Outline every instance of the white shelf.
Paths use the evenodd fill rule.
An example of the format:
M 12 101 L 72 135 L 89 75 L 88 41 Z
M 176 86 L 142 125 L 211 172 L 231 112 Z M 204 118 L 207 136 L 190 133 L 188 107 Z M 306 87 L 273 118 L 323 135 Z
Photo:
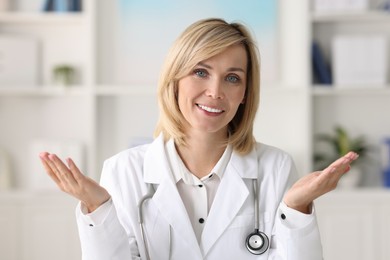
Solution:
M 88 90 L 87 86 L 80 86 L 73 86 L 27 86 L 5 87 L 0 87 L 0 97 L 3 96 L 73 96 L 79 96 L 88 94 Z
M 36 191 L 32 190 L 28 190 L 22 189 L 24 190 L 16 189 L 12 189 L 8 190 L 0 190 L 0 201 L 9 201 L 21 199 L 25 200 L 27 199 L 36 198 L 48 200 L 49 199 L 53 199 L 72 200 L 76 200 L 73 198 L 65 193 L 60 191 L 59 189 L 57 190 Z
M 340 87 L 328 85 L 322 86 L 318 85 L 314 85 L 312 89 L 312 94 L 315 96 L 334 96 L 338 95 L 355 96 L 365 96 L 369 95 L 373 96 L 377 95 L 378 96 L 389 95 L 390 97 L 390 86 L 382 86 L 352 87 L 340 86 Z
M 69 13 L 71 12 L 57 13 L 53 12 L 49 13 L 35 13 L 13 12 L 7 12 L 5 13 L 0 13 L 0 23 L 19 24 L 33 24 L 38 23 L 55 24 L 59 24 L 63 23 L 68 24 L 75 24 L 81 23 L 85 19 L 85 15 L 80 12 Z
M 99 96 L 112 96 L 131 95 L 156 95 L 157 91 L 157 87 L 155 86 L 143 85 L 99 85 L 96 90 L 96 94 Z
M 372 22 L 390 22 L 390 12 L 378 11 L 369 11 L 365 12 L 343 12 L 321 13 L 313 13 L 311 17 L 312 21 L 316 23 L 329 22 L 357 22 L 361 23 Z

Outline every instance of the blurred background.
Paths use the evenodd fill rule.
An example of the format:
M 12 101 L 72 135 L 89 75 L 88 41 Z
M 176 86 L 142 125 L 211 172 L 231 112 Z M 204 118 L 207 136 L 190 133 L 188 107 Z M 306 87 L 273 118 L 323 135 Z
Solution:
M 316 208 L 324 249 L 324 258 L 333 260 L 342 259 L 390 259 L 389 237 L 390 225 L 388 218 L 390 214 L 390 59 L 390 1 L 386 0 L 247 0 L 151 1 L 129 0 L 0 0 L 0 259 L 9 260 L 60 259 L 81 259 L 81 255 L 74 212 L 77 201 L 59 192 L 42 170 L 38 156 L 39 152 L 47 150 L 63 157 L 71 156 L 86 175 L 98 180 L 103 160 L 128 147 L 151 141 L 158 114 L 156 89 L 160 68 L 170 45 L 183 29 L 196 20 L 208 17 L 221 17 L 229 22 L 240 21 L 250 28 L 259 46 L 262 66 L 261 104 L 255 123 L 255 136 L 258 141 L 282 148 L 292 155 L 301 176 L 320 169 L 349 150 L 357 151 L 361 156 L 335 190 L 316 201 Z

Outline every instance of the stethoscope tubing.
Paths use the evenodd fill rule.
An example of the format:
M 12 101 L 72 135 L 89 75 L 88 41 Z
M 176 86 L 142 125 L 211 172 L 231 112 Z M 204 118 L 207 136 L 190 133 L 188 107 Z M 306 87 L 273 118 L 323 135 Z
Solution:
M 254 220 L 255 218 L 254 229 L 255 230 L 253 233 L 249 234 L 246 240 L 246 246 L 249 252 L 256 255 L 262 254 L 268 250 L 269 246 L 269 239 L 267 235 L 263 232 L 259 231 L 259 208 L 258 187 L 258 183 L 257 179 L 253 179 L 252 184 L 253 184 L 254 202 Z M 146 195 L 141 198 L 138 204 L 138 220 L 140 227 L 141 231 L 141 235 L 145 250 L 146 260 L 150 260 L 148 245 L 146 238 L 145 230 L 144 226 L 143 209 L 143 205 L 146 201 L 154 196 L 155 191 L 152 184 L 151 187 Z M 258 235 L 263 240 L 262 246 L 258 249 L 254 249 L 249 245 L 250 237 L 254 234 Z M 171 244 L 169 249 L 171 250 Z

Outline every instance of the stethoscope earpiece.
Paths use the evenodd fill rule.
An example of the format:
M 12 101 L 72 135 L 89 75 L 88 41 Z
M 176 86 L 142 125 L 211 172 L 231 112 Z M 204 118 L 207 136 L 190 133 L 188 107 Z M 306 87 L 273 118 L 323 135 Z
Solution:
M 258 230 L 255 230 L 255 231 L 247 236 L 246 242 L 246 246 L 249 252 L 253 254 L 258 255 L 262 254 L 268 250 L 269 246 L 269 240 L 266 234 Z

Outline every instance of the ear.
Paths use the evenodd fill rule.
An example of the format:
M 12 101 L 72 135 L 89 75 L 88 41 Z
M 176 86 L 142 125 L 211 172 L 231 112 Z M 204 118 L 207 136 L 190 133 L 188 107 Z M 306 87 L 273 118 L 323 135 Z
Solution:
M 246 99 L 245 95 L 241 102 L 241 104 L 245 104 L 246 100 Z

